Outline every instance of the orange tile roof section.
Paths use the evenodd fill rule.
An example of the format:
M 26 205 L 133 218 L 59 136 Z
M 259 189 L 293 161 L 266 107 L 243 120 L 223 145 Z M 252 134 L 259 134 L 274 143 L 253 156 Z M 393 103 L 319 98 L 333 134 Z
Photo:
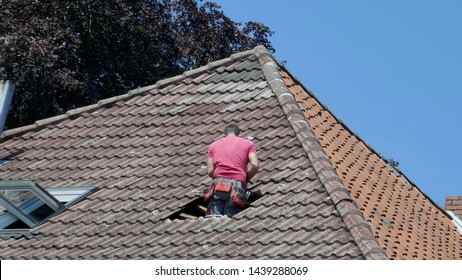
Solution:
M 348 188 L 356 203 L 370 225 L 374 234 L 390 259 L 462 259 L 462 235 L 457 230 L 450 217 L 424 194 L 397 169 L 384 159 L 361 139 L 353 133 L 323 105 L 295 78 L 282 68 L 280 73 L 285 83 L 296 99 L 317 138 L 335 167 L 344 184 Z M 461 200 L 451 200 L 449 205 L 454 210 L 462 211 Z

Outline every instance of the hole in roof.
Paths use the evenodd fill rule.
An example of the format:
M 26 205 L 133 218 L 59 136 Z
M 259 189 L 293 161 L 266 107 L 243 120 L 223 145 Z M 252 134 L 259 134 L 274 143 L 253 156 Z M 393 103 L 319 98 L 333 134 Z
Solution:
M 203 195 L 193 200 L 186 205 L 182 206 L 180 210 L 167 217 L 167 219 L 172 220 L 194 220 L 206 216 L 207 204 L 204 200 Z M 253 191 L 249 189 L 249 196 L 245 207 L 243 211 L 251 206 L 254 202 L 263 197 L 261 190 L 257 190 Z
M 207 206 L 205 202 L 204 201 L 203 197 L 199 197 L 185 205 L 181 207 L 182 208 L 178 211 L 169 216 L 168 219 L 173 220 L 187 220 L 185 219 L 193 220 L 206 215 Z
M 46 189 L 30 180 L 12 180 L 10 181 L 0 181 L 0 232 L 7 230 L 24 229 L 30 229 L 39 225 L 48 220 L 51 216 L 59 214 L 72 205 L 78 202 L 98 189 L 94 187 L 80 187 L 50 188 Z

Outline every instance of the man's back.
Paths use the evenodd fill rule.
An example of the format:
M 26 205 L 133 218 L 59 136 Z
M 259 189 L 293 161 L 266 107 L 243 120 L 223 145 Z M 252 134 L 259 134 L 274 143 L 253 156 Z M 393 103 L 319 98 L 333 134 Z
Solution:
M 220 177 L 234 179 L 245 183 L 247 180 L 247 176 L 246 171 L 250 153 L 255 153 L 256 151 L 255 145 L 249 140 L 236 136 L 227 136 L 212 143 L 209 148 L 208 157 L 213 159 L 214 168 L 213 177 L 218 178 Z
M 204 195 L 204 199 L 209 202 L 207 210 L 207 215 L 224 215 L 232 217 L 244 209 L 247 199 L 247 184 L 257 172 L 259 167 L 259 163 L 255 146 L 252 142 L 246 139 L 239 137 L 240 130 L 236 125 L 232 124 L 226 127 L 224 133 L 225 137 L 212 143 L 209 147 L 208 151 L 207 168 L 208 175 L 213 178 L 213 183 Z

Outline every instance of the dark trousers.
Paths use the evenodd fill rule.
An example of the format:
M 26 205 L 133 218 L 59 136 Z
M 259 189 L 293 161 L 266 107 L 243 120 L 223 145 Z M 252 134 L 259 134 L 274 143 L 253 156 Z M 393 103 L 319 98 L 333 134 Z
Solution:
M 237 192 L 240 196 L 245 198 L 247 190 L 247 185 L 239 181 L 223 178 L 215 178 L 213 182 L 215 184 L 219 180 L 232 182 L 232 187 L 230 192 L 221 192 L 215 190 L 210 198 L 207 214 L 209 216 L 221 216 L 225 215 L 229 217 L 232 217 L 240 212 L 245 209 L 238 205 L 233 202 L 233 198 L 231 194 L 233 190 L 237 190 Z

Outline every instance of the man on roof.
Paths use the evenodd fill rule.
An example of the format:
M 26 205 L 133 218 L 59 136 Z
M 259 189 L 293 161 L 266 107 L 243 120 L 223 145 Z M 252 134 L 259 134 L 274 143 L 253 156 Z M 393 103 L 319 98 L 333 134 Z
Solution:
M 207 215 L 212 216 L 220 216 L 224 215 L 232 217 L 244 209 L 247 198 L 247 185 L 254 176 L 258 172 L 259 164 L 255 146 L 253 142 L 244 138 L 239 137 L 240 131 L 237 125 L 231 124 L 224 129 L 224 137 L 214 142 L 209 146 L 207 163 L 208 171 L 208 175 L 213 179 L 213 183 L 209 190 L 205 195 L 205 200 L 209 202 L 207 210 Z

